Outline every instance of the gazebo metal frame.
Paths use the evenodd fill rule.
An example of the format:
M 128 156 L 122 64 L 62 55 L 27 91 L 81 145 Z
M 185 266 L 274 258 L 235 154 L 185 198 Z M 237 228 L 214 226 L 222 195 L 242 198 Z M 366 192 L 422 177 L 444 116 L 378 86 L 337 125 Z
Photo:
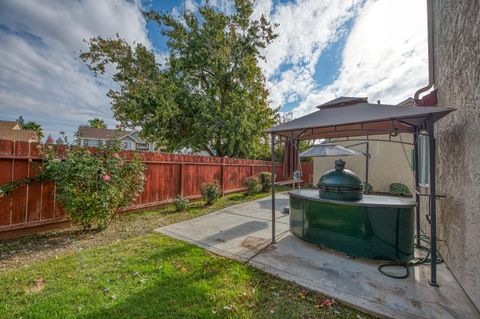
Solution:
M 373 141 L 370 136 L 386 134 L 390 136 L 395 136 L 401 133 L 409 133 L 413 135 L 415 154 L 419 153 L 418 139 L 422 130 L 427 132 L 429 139 L 429 171 L 430 175 L 429 192 L 429 204 L 431 275 L 429 282 L 431 286 L 438 286 L 437 279 L 437 248 L 436 229 L 437 225 L 436 214 L 436 182 L 435 175 L 436 169 L 435 134 L 434 123 L 454 110 L 450 108 L 432 107 L 415 107 L 379 104 L 369 104 L 366 98 L 352 98 L 342 97 L 318 106 L 320 110 L 271 128 L 265 132 L 271 134 L 271 169 L 273 176 L 275 171 L 275 138 L 280 137 L 290 139 L 296 143 L 301 140 L 308 140 L 324 138 L 344 138 L 357 137 L 351 140 Z M 418 155 L 414 157 L 415 186 L 416 190 L 415 195 L 417 204 L 416 211 L 416 244 L 420 245 L 420 209 L 419 176 Z M 272 178 L 272 244 L 276 244 L 275 219 L 275 178 Z

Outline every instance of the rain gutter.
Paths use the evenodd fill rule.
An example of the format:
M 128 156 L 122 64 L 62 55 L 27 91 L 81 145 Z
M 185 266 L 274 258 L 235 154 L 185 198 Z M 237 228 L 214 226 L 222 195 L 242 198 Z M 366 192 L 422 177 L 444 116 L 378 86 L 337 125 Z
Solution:
M 429 77 L 429 81 L 427 86 L 421 88 L 414 93 L 414 98 L 416 102 L 419 98 L 420 94 L 427 91 L 433 87 L 435 79 L 434 76 L 434 49 L 433 44 L 434 38 L 433 40 L 434 35 L 433 28 L 433 5 L 432 0 L 427 0 L 427 17 L 428 39 L 428 59 Z

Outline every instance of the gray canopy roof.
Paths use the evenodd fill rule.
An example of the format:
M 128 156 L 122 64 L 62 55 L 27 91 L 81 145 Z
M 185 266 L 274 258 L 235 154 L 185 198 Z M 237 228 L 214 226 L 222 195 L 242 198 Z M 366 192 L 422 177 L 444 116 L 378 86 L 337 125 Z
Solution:
M 313 147 L 303 152 L 298 156 L 303 157 L 313 157 L 336 156 L 353 156 L 362 154 L 361 152 L 351 149 L 346 148 L 342 146 L 333 144 L 321 144 Z
M 343 97 L 331 101 L 317 107 L 320 110 L 304 116 L 268 129 L 266 132 L 301 140 L 310 139 L 328 138 L 382 134 L 393 132 L 402 133 L 413 133 L 416 128 L 422 127 L 429 115 L 433 116 L 435 122 L 454 110 L 453 108 L 431 107 L 414 107 L 395 105 L 377 104 L 373 104 L 366 102 L 366 98 L 357 98 Z

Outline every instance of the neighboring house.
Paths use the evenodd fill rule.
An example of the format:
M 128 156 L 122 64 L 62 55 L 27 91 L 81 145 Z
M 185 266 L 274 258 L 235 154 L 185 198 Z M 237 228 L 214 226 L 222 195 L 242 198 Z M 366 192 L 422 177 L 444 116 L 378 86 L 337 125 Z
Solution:
M 373 191 L 382 192 L 389 192 L 389 185 L 392 183 L 401 183 L 413 188 L 414 183 L 413 162 L 413 134 L 400 134 L 397 136 L 390 137 L 387 135 L 370 135 L 368 143 L 370 156 L 369 163 L 369 183 L 372 187 Z M 355 173 L 365 182 L 366 161 L 366 157 L 362 155 L 357 156 L 339 157 L 314 157 L 314 186 L 318 181 L 320 176 L 330 169 L 334 169 L 334 160 L 341 158 L 346 162 L 346 169 L 352 170 Z M 366 151 L 366 137 L 361 136 L 350 138 L 332 139 L 328 142 L 338 145 L 353 149 L 365 153 Z M 413 99 L 408 99 L 398 104 L 405 106 L 413 106 Z M 361 143 L 361 145 L 350 147 L 349 146 Z
M 447 265 L 476 306 L 480 309 L 480 123 L 480 1 L 462 0 L 448 0 L 436 1 L 430 0 L 428 5 L 431 18 L 429 25 L 429 39 L 432 44 L 430 70 L 430 82 L 437 91 L 438 105 L 456 108 L 449 116 L 435 125 L 436 134 L 436 192 L 447 197 L 437 197 L 437 236 L 438 248 Z M 421 207 L 423 217 L 428 213 L 428 198 L 422 197 Z M 430 234 L 430 225 L 426 219 L 422 217 L 422 230 Z M 429 165 L 427 156 L 424 165 Z M 429 187 L 428 182 L 425 187 Z
M 112 140 L 117 138 L 121 141 L 123 150 L 150 151 L 154 151 L 154 144 L 147 142 L 141 138 L 139 133 L 134 131 L 123 131 L 112 129 L 95 128 L 87 126 L 80 126 L 77 132 L 77 137 L 80 141 L 80 145 L 83 146 L 95 147 Z
M 30 143 L 39 141 L 38 137 L 34 130 L 29 130 L 21 129 L 18 123 L 14 121 L 0 121 L 0 140 L 8 140 L 26 142 Z

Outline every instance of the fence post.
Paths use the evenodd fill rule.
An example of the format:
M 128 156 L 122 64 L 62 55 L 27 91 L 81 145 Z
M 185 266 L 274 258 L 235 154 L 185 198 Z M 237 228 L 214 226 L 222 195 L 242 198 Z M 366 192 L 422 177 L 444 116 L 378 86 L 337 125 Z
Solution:
M 184 187 L 183 182 L 184 168 L 184 164 L 182 163 L 181 162 L 180 167 L 179 179 L 180 191 L 180 196 L 184 196 Z
M 221 162 L 221 195 L 224 196 L 225 190 L 225 159 L 226 158 L 222 157 Z

